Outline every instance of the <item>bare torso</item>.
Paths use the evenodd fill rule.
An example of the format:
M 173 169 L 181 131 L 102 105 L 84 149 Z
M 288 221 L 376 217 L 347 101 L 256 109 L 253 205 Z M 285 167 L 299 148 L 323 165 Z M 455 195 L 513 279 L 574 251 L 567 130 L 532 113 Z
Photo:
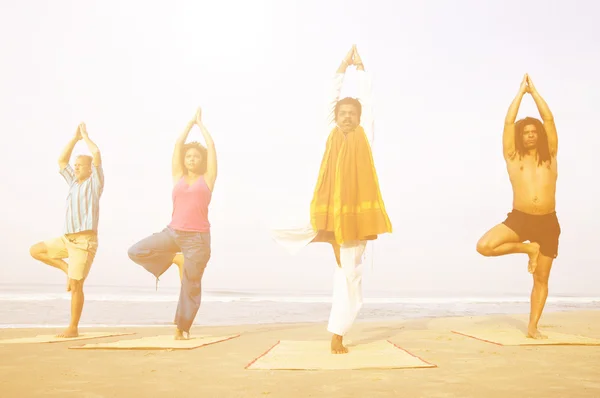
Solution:
M 551 162 L 546 162 L 538 166 L 538 160 L 531 156 L 525 156 L 521 159 L 517 157 L 513 160 L 507 162 L 507 169 L 513 190 L 513 208 L 526 213 L 536 215 L 542 215 L 551 213 L 555 211 L 555 199 L 557 174 L 557 161 L 555 156 Z

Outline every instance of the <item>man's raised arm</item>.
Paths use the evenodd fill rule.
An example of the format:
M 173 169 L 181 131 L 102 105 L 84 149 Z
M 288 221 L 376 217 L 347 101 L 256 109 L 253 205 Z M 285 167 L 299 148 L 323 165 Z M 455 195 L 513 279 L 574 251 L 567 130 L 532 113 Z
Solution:
M 89 150 L 92 156 L 92 163 L 96 168 L 101 167 L 101 156 L 100 151 L 98 147 L 89 137 L 86 127 L 85 123 L 82 122 L 80 125 L 80 129 L 81 135 Z
M 533 84 L 529 76 L 527 76 L 527 83 L 530 91 L 544 124 L 544 128 L 546 132 L 548 140 L 549 150 L 551 157 L 556 157 L 558 148 L 558 137 L 553 115 L 546 102 L 541 96 Z
M 71 139 L 64 148 L 60 155 L 58 159 L 59 170 L 62 172 L 68 165 L 71 157 L 72 152 L 77 142 L 82 139 L 80 131 L 80 126 L 78 126 L 74 136 Z
M 503 153 L 505 160 L 510 161 L 514 160 L 516 154 L 515 139 L 515 122 L 522 99 L 527 90 L 527 73 L 523 78 L 517 95 L 514 99 L 509 108 L 505 119 L 503 135 Z
M 372 78 L 370 74 L 366 72 L 363 62 L 355 46 L 354 47 L 354 66 L 355 64 L 358 72 L 358 79 L 359 93 L 358 98 L 362 107 L 361 124 L 370 143 L 372 145 L 374 138 L 374 118 L 373 111 L 372 88 Z
M 335 114 L 334 116 L 335 107 L 340 97 L 346 70 L 348 66 L 353 64 L 354 46 L 347 54 L 338 68 L 332 80 L 327 99 L 327 110 L 326 117 L 328 129 L 327 130 L 327 135 L 335 126 Z
M 102 194 L 104 186 L 104 175 L 102 166 L 101 155 L 100 151 L 98 147 L 90 138 L 87 131 L 85 123 L 82 122 L 80 125 L 80 130 L 82 138 L 86 144 L 92 156 L 92 181 L 94 181 L 94 188 L 100 197 Z

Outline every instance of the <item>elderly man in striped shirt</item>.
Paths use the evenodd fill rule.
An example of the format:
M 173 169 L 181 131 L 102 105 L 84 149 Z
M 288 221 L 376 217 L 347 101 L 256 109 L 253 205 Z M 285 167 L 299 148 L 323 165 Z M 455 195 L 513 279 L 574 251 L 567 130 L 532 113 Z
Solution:
M 92 142 L 87 133 L 85 124 L 81 123 L 78 127 L 76 132 L 63 151 L 58 161 L 61 174 L 69 186 L 64 227 L 64 232 L 62 236 L 33 245 L 30 250 L 32 257 L 38 260 L 61 270 L 68 276 L 67 291 L 71 291 L 71 320 L 68 328 L 56 337 L 72 338 L 78 336 L 78 326 L 82 311 L 84 302 L 83 284 L 89 272 L 97 250 L 97 232 L 99 217 L 99 201 L 103 191 L 104 183 L 104 177 L 101 164 L 101 156 L 98 147 Z M 69 163 L 74 146 L 81 140 L 85 142 L 92 156 L 81 155 L 76 158 L 73 168 Z M 63 260 L 68 257 L 68 263 Z

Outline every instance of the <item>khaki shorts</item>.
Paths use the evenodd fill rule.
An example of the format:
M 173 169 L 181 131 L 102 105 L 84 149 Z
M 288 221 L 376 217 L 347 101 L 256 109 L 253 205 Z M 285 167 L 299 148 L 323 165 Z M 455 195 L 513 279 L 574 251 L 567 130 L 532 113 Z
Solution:
M 76 280 L 81 280 L 86 278 L 90 270 L 97 251 L 98 243 L 96 234 L 78 233 L 64 235 L 60 237 L 48 240 L 44 242 L 47 247 L 48 256 L 54 259 L 63 259 L 68 258 L 68 278 Z

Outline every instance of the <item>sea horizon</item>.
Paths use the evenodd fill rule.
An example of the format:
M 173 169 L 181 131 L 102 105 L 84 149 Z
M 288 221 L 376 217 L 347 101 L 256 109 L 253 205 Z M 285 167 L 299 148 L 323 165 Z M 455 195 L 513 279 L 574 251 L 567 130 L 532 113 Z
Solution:
M 331 292 L 314 290 L 238 289 L 205 288 L 202 294 L 202 304 L 195 321 L 194 326 L 216 326 L 250 324 L 301 323 L 327 322 L 331 305 Z M 444 292 L 375 292 L 364 290 L 364 305 L 356 321 L 377 321 L 419 318 L 525 313 L 529 312 L 529 295 L 464 292 L 460 294 Z M 179 287 L 159 285 L 157 290 L 155 286 L 114 286 L 88 285 L 85 290 L 85 305 L 80 327 L 154 327 L 171 326 L 179 295 Z M 65 285 L 55 284 L 6 284 L 0 284 L 0 329 L 11 328 L 45 328 L 64 327 L 69 319 L 71 294 L 65 291 Z M 551 294 L 548 298 L 545 311 L 565 311 L 583 309 L 600 309 L 600 297 L 581 295 Z
M 365 303 L 396 303 L 417 302 L 421 303 L 438 302 L 515 302 L 529 300 L 529 292 L 523 293 L 512 292 L 508 293 L 466 291 L 460 292 L 426 291 L 421 289 L 410 291 L 405 289 L 401 292 L 396 291 L 374 290 L 364 289 L 363 294 Z M 323 290 L 297 289 L 298 290 L 282 289 L 236 288 L 202 288 L 202 301 L 230 302 L 239 300 L 248 301 L 322 302 L 331 303 L 331 289 Z M 152 285 L 85 285 L 86 301 L 177 301 L 179 293 L 179 286 L 163 285 L 156 286 Z M 65 284 L 42 284 L 0 283 L 0 301 L 29 301 L 63 299 L 70 300 L 70 293 L 65 291 Z M 580 302 L 600 302 L 600 295 L 564 293 L 550 293 L 547 301 Z

